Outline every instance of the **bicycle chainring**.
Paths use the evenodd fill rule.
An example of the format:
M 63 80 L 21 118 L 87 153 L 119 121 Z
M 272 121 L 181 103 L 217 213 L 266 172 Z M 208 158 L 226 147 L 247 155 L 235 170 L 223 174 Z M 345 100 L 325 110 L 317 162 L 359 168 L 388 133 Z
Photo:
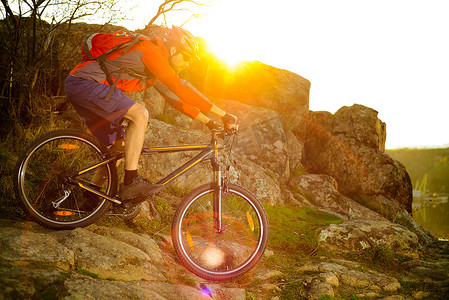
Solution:
M 140 212 L 142 207 L 142 203 L 140 203 L 135 205 L 131 205 L 126 207 L 122 205 L 115 205 L 111 211 L 110 215 L 114 215 L 124 220 L 130 220 L 136 217 Z

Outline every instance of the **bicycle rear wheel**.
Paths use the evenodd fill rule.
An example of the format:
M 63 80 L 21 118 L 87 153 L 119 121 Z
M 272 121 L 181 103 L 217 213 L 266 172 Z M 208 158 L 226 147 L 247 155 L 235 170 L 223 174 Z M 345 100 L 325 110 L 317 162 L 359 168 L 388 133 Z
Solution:
M 193 191 L 185 198 L 176 211 L 173 223 L 172 236 L 174 247 L 182 263 L 193 273 L 205 279 L 218 281 L 230 279 L 243 274 L 255 266 L 263 255 L 268 239 L 268 223 L 265 211 L 255 196 L 242 187 L 232 184 L 228 184 L 228 191 L 222 194 L 222 223 L 224 230 L 220 232 L 215 231 L 213 213 L 213 204 L 214 184 L 210 183 L 199 187 Z
M 55 229 L 68 229 L 86 226 L 94 222 L 100 217 L 107 212 L 110 206 L 110 202 L 82 188 L 70 181 L 69 177 L 77 172 L 95 165 L 103 161 L 102 155 L 108 150 L 96 138 L 81 131 L 68 129 L 52 131 L 37 138 L 29 144 L 17 162 L 14 177 L 15 191 L 21 205 L 35 221 L 47 227 Z M 85 186 L 99 190 L 107 195 L 114 196 L 117 190 L 117 173 L 115 163 L 113 162 L 103 166 L 87 171 L 80 175 L 76 176 L 76 180 L 80 182 Z

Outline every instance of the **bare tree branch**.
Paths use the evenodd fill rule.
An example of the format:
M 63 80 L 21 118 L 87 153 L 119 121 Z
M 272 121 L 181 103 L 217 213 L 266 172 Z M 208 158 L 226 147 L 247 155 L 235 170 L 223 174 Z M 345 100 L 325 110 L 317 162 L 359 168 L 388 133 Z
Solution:
M 2 3 L 5 9 L 6 13 L 6 15 L 13 18 L 14 16 L 14 15 L 9 5 L 7 0 L 1 0 Z
M 190 4 L 200 6 L 209 6 L 209 1 L 184 0 L 164 0 L 162 4 L 159 7 L 157 12 L 153 18 L 151 19 L 147 25 L 148 26 L 152 25 L 161 15 L 164 17 L 164 22 L 166 25 L 166 13 L 176 11 L 183 11 L 181 10 L 189 11 L 191 11 L 185 8 L 178 9 L 174 7 L 181 5 L 179 4 Z M 193 18 L 191 17 L 188 19 L 190 20 Z M 194 15 L 192 12 L 192 16 Z M 184 24 L 186 23 L 185 21 Z

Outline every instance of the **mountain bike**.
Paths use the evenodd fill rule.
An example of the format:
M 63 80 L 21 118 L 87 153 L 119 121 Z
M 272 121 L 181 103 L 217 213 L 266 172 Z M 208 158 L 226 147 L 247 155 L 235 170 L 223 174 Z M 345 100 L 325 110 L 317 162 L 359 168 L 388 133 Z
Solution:
M 258 263 L 266 247 L 268 236 L 268 221 L 263 207 L 256 197 L 246 189 L 229 181 L 226 174 L 231 163 L 230 157 L 236 133 L 223 130 L 213 130 L 209 144 L 180 145 L 176 146 L 142 147 L 142 155 L 192 151 L 199 152 L 189 160 L 161 179 L 156 183 L 165 185 L 196 165 L 203 161 L 210 161 L 214 178 L 213 182 L 199 186 L 192 191 L 181 201 L 174 215 L 171 234 L 174 247 L 181 262 L 193 273 L 203 278 L 211 280 L 226 280 L 240 275 L 248 271 Z M 53 229 L 70 229 L 86 226 L 94 222 L 111 210 L 119 214 L 135 216 L 135 208 L 146 198 L 138 198 L 124 202 L 117 194 L 118 179 L 117 170 L 117 162 L 124 157 L 124 151 L 110 151 L 92 135 L 78 130 L 68 129 L 60 129 L 49 132 L 38 137 L 27 146 L 17 163 L 14 175 L 14 184 L 16 193 L 21 205 L 31 218 L 40 224 Z M 228 158 L 225 163 L 220 161 L 219 154 L 225 149 L 229 150 Z

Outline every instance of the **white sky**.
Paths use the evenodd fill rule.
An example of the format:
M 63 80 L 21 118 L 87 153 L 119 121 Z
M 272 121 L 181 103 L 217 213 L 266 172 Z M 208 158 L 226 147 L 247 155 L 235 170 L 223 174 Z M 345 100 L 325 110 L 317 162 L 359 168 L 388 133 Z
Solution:
M 215 0 L 204 17 L 188 23 L 183 27 L 208 40 L 219 56 L 232 63 L 241 59 L 254 60 L 297 73 L 311 81 L 310 110 L 325 110 L 333 113 L 341 107 L 357 103 L 371 107 L 379 112 L 379 118 L 387 124 L 387 148 L 425 146 L 449 146 L 449 9 L 449 0 L 283 0 Z M 143 28 L 146 20 L 144 15 L 152 16 L 155 8 L 145 7 L 151 1 L 141 0 L 140 8 L 133 11 L 135 28 L 131 25 L 129 29 Z

